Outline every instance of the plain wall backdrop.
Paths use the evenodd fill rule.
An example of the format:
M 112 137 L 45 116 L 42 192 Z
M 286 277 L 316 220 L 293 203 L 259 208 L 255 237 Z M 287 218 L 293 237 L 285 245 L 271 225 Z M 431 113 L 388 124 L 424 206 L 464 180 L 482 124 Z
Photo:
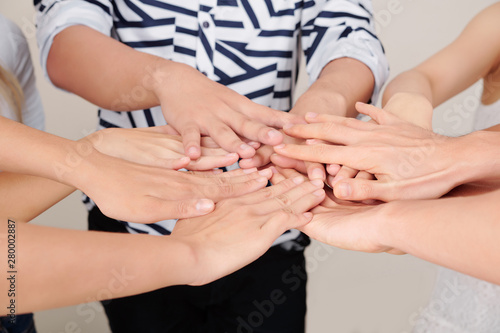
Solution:
M 408 255 L 398 256 L 349 252 L 313 242 L 307 251 L 309 275 L 307 333 L 399 333 L 410 332 L 416 318 L 429 299 L 437 269 L 434 265 Z M 391 69 L 391 78 L 399 73 L 416 65 L 455 39 L 471 18 L 494 1 L 490 0 L 461 1 L 457 0 L 374 0 L 373 4 L 378 35 L 384 45 Z M 0 13 L 10 18 L 20 26 L 28 39 L 46 114 L 46 131 L 71 139 L 79 139 L 96 128 L 96 107 L 75 96 L 54 88 L 43 76 L 40 67 L 35 35 L 34 10 L 31 0 L 1 0 Z M 86 304 L 36 313 L 36 322 L 39 333 L 109 333 L 100 303 Z M 434 128 L 452 135 L 463 134 L 470 130 L 473 116 L 480 99 L 480 85 L 478 84 L 437 108 L 434 118 Z M 76 192 L 37 218 L 33 223 L 44 225 L 77 229 L 86 229 L 86 212 L 80 201 L 81 193 Z M 298 89 L 302 92 L 306 87 L 307 77 L 300 75 Z

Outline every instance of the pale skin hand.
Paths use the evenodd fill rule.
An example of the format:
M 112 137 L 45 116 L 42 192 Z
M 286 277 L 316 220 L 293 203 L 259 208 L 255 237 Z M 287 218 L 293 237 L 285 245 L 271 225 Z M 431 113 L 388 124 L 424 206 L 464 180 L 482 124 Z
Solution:
M 213 281 L 246 265 L 261 256 L 283 232 L 289 229 L 303 226 L 311 220 L 313 214 L 306 212 L 324 199 L 324 193 L 321 182 L 314 183 L 304 182 L 301 177 L 244 196 L 219 202 L 214 212 L 208 215 L 178 222 L 172 236 L 166 237 L 69 230 L 31 225 L 17 221 L 16 228 L 18 256 L 23 259 L 16 263 L 16 269 L 22 278 L 17 280 L 16 311 L 20 313 L 35 311 L 93 301 L 127 296 L 157 289 L 166 286 L 184 284 L 199 285 Z M 0 226 L 0 240 L 8 239 L 7 218 L 2 218 Z M 6 278 L 0 280 L 0 291 L 7 291 L 9 282 Z M 7 305 L 1 299 L 0 315 L 7 314 Z M 0 264 L 2 271 L 7 271 L 7 260 L 2 260 Z
M 201 285 L 227 274 L 247 264 L 267 251 L 275 239 L 288 229 L 301 227 L 311 220 L 312 214 L 307 211 L 321 202 L 324 198 L 323 184 L 320 180 L 304 181 L 303 177 L 299 176 L 281 183 L 238 198 L 224 200 L 218 203 L 214 212 L 206 216 L 178 221 L 172 233 L 171 237 L 182 240 L 191 245 L 195 252 L 196 262 L 204 269 L 198 269 L 188 275 L 190 285 Z
M 65 29 L 54 38 L 47 61 L 47 70 L 50 78 L 55 85 L 74 93 L 103 108 L 118 111 L 129 111 L 148 108 L 161 105 L 166 121 L 181 134 L 186 155 L 195 160 L 201 156 L 200 137 L 203 135 L 212 137 L 218 145 L 229 152 L 238 153 L 241 158 L 251 158 L 255 153 L 255 149 L 241 138 L 272 145 L 279 144 L 284 138 L 275 128 L 279 128 L 288 123 L 299 123 L 301 118 L 274 110 L 254 103 L 230 89 L 209 79 L 192 67 L 171 61 L 135 50 L 86 26 L 72 26 Z
M 86 137 L 98 151 L 105 154 L 132 162 L 158 167 L 162 167 L 175 170 L 185 168 L 189 170 L 202 171 L 234 164 L 238 159 L 237 153 L 230 153 L 216 145 L 210 137 L 203 137 L 201 140 L 201 157 L 196 160 L 192 160 L 184 154 L 184 150 L 182 139 L 179 135 L 173 134 L 172 129 L 168 126 L 159 126 L 157 127 L 128 129 L 118 128 L 111 128 L 98 131 Z
M 313 112 L 348 117 L 355 117 L 357 113 L 353 106 L 356 101 L 368 101 L 373 91 L 374 85 L 374 78 L 369 68 L 364 64 L 357 60 L 349 58 L 340 58 L 332 61 L 324 67 L 318 78 L 311 86 L 297 101 L 290 113 L 303 117 L 307 112 Z M 326 179 L 325 167 L 318 163 L 313 163 L 287 159 L 283 159 L 277 156 L 272 156 L 274 150 L 268 146 L 264 146 L 257 150 L 256 156 L 250 159 L 244 159 L 239 162 L 242 167 L 256 167 L 267 165 L 270 161 L 279 166 L 286 168 L 294 168 L 302 172 L 306 172 L 310 179 Z M 345 168 L 340 172 L 347 177 L 355 176 L 358 172 L 353 170 L 349 171 Z M 295 138 L 285 137 L 284 143 L 301 143 Z M 285 125 L 286 129 L 290 124 Z
M 289 145 L 275 147 L 276 153 L 289 157 L 317 162 L 347 165 L 353 168 L 366 171 L 376 176 L 377 180 L 351 179 L 338 182 L 334 188 L 335 196 L 345 200 L 356 200 L 377 199 L 385 201 L 405 199 L 436 198 L 444 194 L 457 185 L 480 179 L 493 179 L 497 177 L 499 161 L 494 149 L 498 135 L 494 133 L 476 133 L 460 138 L 452 138 L 444 137 L 402 120 L 390 113 L 370 105 L 360 103 L 356 105 L 360 112 L 369 115 L 377 124 L 364 122 L 354 119 L 345 119 L 337 117 L 320 115 L 312 118 L 305 116 L 310 125 L 297 125 L 287 130 L 287 134 L 303 138 L 312 138 L 326 141 L 332 144 L 316 144 L 307 146 Z M 476 148 L 479 144 L 485 149 L 480 150 Z

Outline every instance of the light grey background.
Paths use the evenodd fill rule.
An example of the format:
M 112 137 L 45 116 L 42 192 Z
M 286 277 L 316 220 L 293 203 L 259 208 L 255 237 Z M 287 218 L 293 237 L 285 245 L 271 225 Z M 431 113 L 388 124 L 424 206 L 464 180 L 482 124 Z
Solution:
M 431 292 L 436 271 L 436 266 L 411 256 L 394 256 L 386 254 L 370 254 L 351 252 L 337 249 L 314 242 L 307 251 L 309 275 L 307 333 L 402 333 L 411 331 L 415 318 L 425 305 Z M 488 0 L 463 1 L 453 0 L 374 0 L 374 6 L 378 35 L 384 45 L 391 68 L 391 77 L 417 64 L 456 38 L 469 20 L 481 10 L 496 1 Z M 40 68 L 35 37 L 34 12 L 31 0 L 2 0 L 0 4 L 0 12 L 13 20 L 21 27 L 29 42 L 38 79 L 38 85 L 46 111 L 47 131 L 71 139 L 77 139 L 94 130 L 96 123 L 96 108 L 80 98 L 61 91 L 51 86 L 43 76 Z M 93 303 L 36 313 L 37 328 L 40 333 L 109 333 L 100 304 Z M 445 130 L 450 136 L 469 132 L 474 111 L 479 103 L 480 85 L 477 85 L 436 109 L 434 129 Z M 80 201 L 80 193 L 76 192 L 36 219 L 34 223 L 52 226 L 79 229 L 86 229 L 86 213 Z M 301 74 L 298 89 L 303 92 L 307 79 Z

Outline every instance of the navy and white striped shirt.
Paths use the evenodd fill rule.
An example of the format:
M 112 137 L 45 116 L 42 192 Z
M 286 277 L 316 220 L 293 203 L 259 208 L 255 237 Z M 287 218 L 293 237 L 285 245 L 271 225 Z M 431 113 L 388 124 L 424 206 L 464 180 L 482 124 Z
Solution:
M 348 57 L 361 61 L 371 69 L 375 78 L 375 87 L 371 101 L 376 101 L 379 92 L 388 75 L 388 67 L 382 46 L 374 33 L 371 1 L 365 0 L 145 0 L 35 0 L 38 9 L 37 24 L 42 66 L 46 74 L 46 61 L 54 36 L 70 25 L 86 25 L 114 38 L 135 49 L 194 67 L 211 79 L 228 87 L 258 103 L 278 110 L 289 111 L 292 106 L 293 93 L 299 67 L 300 47 L 303 51 L 310 82 L 315 81 L 325 64 L 337 58 Z M 99 113 L 99 129 L 109 127 L 145 127 L 166 124 L 159 106 L 150 109 L 127 112 L 119 112 L 101 109 Z M 144 232 L 152 234 L 168 234 L 176 222 L 172 220 L 149 225 L 128 223 L 129 232 Z M 277 243 L 295 238 L 299 232 L 294 231 L 281 237 Z M 87 200 L 89 208 L 94 204 Z

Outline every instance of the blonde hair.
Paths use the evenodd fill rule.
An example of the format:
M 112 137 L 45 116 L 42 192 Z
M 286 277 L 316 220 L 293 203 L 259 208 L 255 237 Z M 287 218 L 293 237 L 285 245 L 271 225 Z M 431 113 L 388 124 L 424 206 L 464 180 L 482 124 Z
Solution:
M 19 118 L 22 123 L 22 110 L 24 99 L 22 89 L 18 81 L 15 76 L 0 65 L 0 97 L 3 97 L 7 102 L 16 112 Z

